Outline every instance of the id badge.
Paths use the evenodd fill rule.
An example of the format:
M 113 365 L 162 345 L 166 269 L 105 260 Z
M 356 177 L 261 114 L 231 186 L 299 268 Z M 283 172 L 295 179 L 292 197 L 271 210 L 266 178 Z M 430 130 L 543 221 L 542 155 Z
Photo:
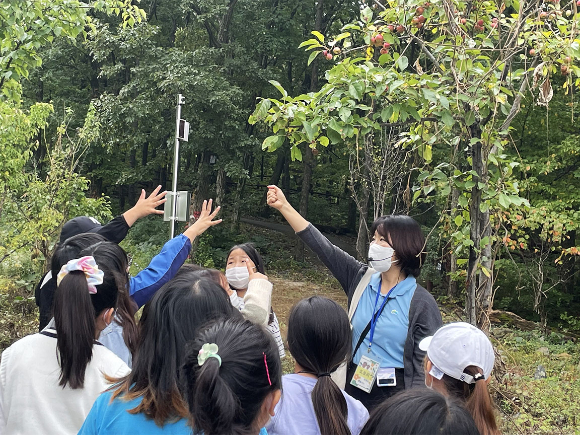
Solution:
M 380 367 L 380 362 L 365 355 L 363 355 L 359 362 L 350 384 L 368 393 L 371 391 Z
M 395 368 L 379 368 L 377 375 L 377 387 L 391 387 L 396 386 L 396 377 Z

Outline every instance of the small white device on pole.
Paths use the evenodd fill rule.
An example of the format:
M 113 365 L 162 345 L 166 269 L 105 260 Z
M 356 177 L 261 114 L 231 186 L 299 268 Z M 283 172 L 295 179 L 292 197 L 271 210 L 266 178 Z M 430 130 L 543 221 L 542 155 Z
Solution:
M 176 128 L 175 137 L 174 160 L 173 171 L 172 190 L 168 193 L 164 211 L 164 220 L 170 220 L 170 238 L 174 238 L 175 226 L 176 221 L 187 221 L 188 217 L 190 196 L 187 191 L 177 191 L 177 179 L 179 164 L 179 148 L 180 140 L 188 141 L 189 127 L 189 123 L 181 118 L 181 105 L 185 103 L 182 94 L 178 94 L 176 113 Z

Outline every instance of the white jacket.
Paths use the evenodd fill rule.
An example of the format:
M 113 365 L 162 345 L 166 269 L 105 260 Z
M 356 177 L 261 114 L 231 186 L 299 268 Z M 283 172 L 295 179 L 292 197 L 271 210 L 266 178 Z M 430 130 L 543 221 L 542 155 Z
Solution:
M 103 373 L 113 377 L 121 377 L 131 372 L 126 364 L 108 349 L 98 344 L 93 345 L 93 353 L 92 358 L 86 369 L 83 389 L 72 389 L 68 385 L 64 388 L 58 385 L 60 373 L 60 368 L 57 358 L 57 338 L 38 333 L 24 337 L 13 344 L 3 352 L 0 364 L 0 435 L 23 434 L 57 434 L 61 435 L 77 434 L 97 397 L 110 386 L 105 380 Z M 47 328 L 43 331 L 56 335 L 56 331 Z

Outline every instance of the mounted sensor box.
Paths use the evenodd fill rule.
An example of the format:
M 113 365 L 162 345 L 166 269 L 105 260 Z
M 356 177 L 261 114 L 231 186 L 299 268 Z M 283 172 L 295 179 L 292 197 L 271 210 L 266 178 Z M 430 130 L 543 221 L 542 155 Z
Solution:
M 186 142 L 188 141 L 188 138 L 190 126 L 189 122 L 186 121 L 182 119 L 181 118 L 179 124 L 178 139 L 179 139 Z
M 166 196 L 167 200 L 164 205 L 164 221 L 171 221 L 172 219 L 173 203 L 175 196 L 177 197 L 176 217 L 174 220 L 183 222 L 184 221 L 189 221 L 190 199 L 190 195 L 188 191 L 178 191 L 176 195 L 173 193 L 174 192 L 168 192 Z

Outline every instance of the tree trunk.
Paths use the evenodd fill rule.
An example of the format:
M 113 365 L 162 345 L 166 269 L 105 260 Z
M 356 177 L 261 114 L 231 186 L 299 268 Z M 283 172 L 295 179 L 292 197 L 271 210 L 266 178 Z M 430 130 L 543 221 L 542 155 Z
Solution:
M 234 196 L 234 200 L 233 209 L 230 227 L 231 231 L 235 232 L 239 231 L 240 217 L 240 205 L 243 194 L 247 180 L 246 176 L 239 179 L 235 195 Z
M 449 264 L 450 268 L 449 273 L 449 282 L 447 294 L 450 297 L 456 297 L 458 294 L 458 289 L 457 282 L 453 276 L 457 271 L 457 257 L 453 250 L 450 255 L 450 260 Z M 452 211 L 451 216 L 452 221 L 457 214 L 457 210 L 459 193 L 459 189 L 454 186 L 452 190 L 451 209 Z
M 360 261 L 366 261 L 367 254 L 368 234 L 367 220 L 369 204 L 369 188 L 370 180 L 369 182 L 370 173 L 369 173 L 372 157 L 371 153 L 365 152 L 365 160 L 363 172 L 363 176 L 361 182 L 361 193 L 359 201 L 359 226 L 356 246 L 357 252 L 357 256 Z
M 225 197 L 226 181 L 226 177 L 224 168 L 220 168 L 217 173 L 216 186 L 216 201 L 215 205 L 223 206 L 223 202 Z
M 489 211 L 481 212 L 482 192 L 477 183 L 488 184 L 488 172 L 482 142 L 480 140 L 472 145 L 472 168 L 478 176 L 472 178 L 476 185 L 472 188 L 470 212 L 471 220 L 470 238 L 473 243 L 470 249 L 468 269 L 466 310 L 468 321 L 486 331 L 489 329 L 489 310 L 491 306 L 492 289 L 493 281 L 492 276 L 491 247 L 491 229 L 489 217 Z M 472 138 L 481 138 L 481 131 L 480 126 L 476 123 L 471 126 Z M 480 248 L 484 239 L 484 247 Z
M 303 154 L 303 175 L 301 193 L 299 207 L 299 213 L 307 220 L 309 197 L 312 182 L 313 162 L 313 156 L 312 149 L 307 145 Z M 294 257 L 298 261 L 304 261 L 304 243 L 300 240 L 297 244 Z

